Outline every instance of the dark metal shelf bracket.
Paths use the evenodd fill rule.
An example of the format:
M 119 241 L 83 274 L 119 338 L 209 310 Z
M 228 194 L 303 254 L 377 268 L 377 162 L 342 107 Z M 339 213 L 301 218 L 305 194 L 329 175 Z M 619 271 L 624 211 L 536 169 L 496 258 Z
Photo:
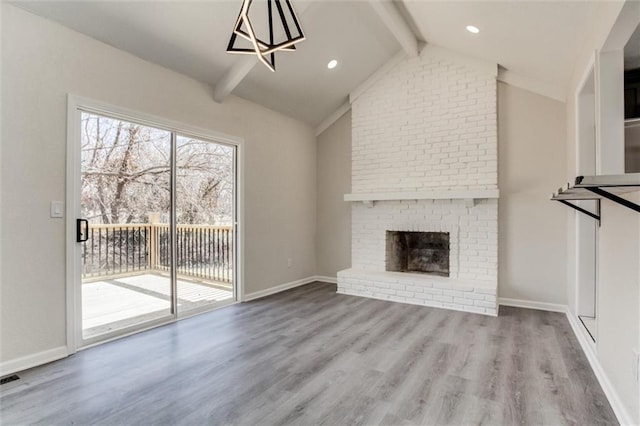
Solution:
M 585 187 L 590 191 L 602 197 L 610 200 L 628 208 L 637 212 L 640 213 L 640 205 L 637 204 L 604 190 L 600 187 Z
M 594 200 L 597 201 L 597 214 L 587 210 L 570 202 L 566 200 L 556 200 L 563 204 L 572 208 L 588 216 L 593 218 L 598 221 L 599 225 L 601 220 L 600 211 L 600 200 Z

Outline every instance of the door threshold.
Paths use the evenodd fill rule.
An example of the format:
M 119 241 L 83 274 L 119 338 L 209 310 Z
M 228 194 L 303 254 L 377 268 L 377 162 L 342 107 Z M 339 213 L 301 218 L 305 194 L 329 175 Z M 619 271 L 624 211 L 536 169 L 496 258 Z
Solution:
M 232 300 L 230 301 L 226 301 L 209 306 L 188 311 L 181 315 L 175 318 L 153 321 L 144 327 L 122 333 L 120 329 L 117 334 L 97 341 L 90 341 L 77 348 L 76 347 L 76 352 L 91 348 L 140 333 L 164 326 L 175 323 L 179 321 L 210 312 L 219 309 L 240 303 L 240 301 Z
M 192 309 L 181 314 L 179 312 L 177 320 L 185 319 L 212 311 L 229 306 L 240 303 L 240 302 L 236 300 L 231 299 L 216 303 L 211 305 L 198 308 Z

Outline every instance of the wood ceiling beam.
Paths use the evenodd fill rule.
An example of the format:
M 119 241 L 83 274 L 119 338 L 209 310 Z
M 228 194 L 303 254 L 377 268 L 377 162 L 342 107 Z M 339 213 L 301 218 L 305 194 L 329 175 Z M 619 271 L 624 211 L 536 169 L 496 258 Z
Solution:
M 395 5 L 392 0 L 374 0 L 369 3 L 385 25 L 394 36 L 407 54 L 412 57 L 417 56 L 419 52 L 419 43 L 413 31 L 404 19 Z
M 216 84 L 213 97 L 216 102 L 222 103 L 227 96 L 234 90 L 259 61 L 255 55 L 247 55 L 238 58 L 238 59 L 233 65 L 222 77 Z
M 233 65 L 218 81 L 215 86 L 213 98 L 217 103 L 222 103 L 227 96 L 234 90 L 259 62 L 257 57 L 254 55 L 241 55 Z M 313 2 L 311 1 L 297 1 L 294 5 L 299 21 Z
M 343 104 L 336 110 L 332 113 L 316 127 L 315 134 L 316 138 L 318 136 L 332 125 L 344 115 L 348 111 L 351 109 L 351 104 L 348 100 Z

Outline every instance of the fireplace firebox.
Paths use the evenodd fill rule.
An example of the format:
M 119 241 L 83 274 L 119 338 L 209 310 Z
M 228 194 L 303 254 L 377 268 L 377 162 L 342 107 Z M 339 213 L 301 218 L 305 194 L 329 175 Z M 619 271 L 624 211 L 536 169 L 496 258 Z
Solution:
M 386 231 L 386 271 L 421 273 L 449 277 L 449 270 L 450 241 L 448 232 L 420 232 Z

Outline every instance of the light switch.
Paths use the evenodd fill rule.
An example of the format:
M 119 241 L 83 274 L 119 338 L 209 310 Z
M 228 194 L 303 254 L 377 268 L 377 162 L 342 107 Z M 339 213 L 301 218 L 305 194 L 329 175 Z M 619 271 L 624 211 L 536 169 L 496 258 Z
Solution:
M 50 211 L 50 217 L 53 218 L 60 218 L 64 217 L 64 203 L 61 201 L 53 201 L 51 202 Z

